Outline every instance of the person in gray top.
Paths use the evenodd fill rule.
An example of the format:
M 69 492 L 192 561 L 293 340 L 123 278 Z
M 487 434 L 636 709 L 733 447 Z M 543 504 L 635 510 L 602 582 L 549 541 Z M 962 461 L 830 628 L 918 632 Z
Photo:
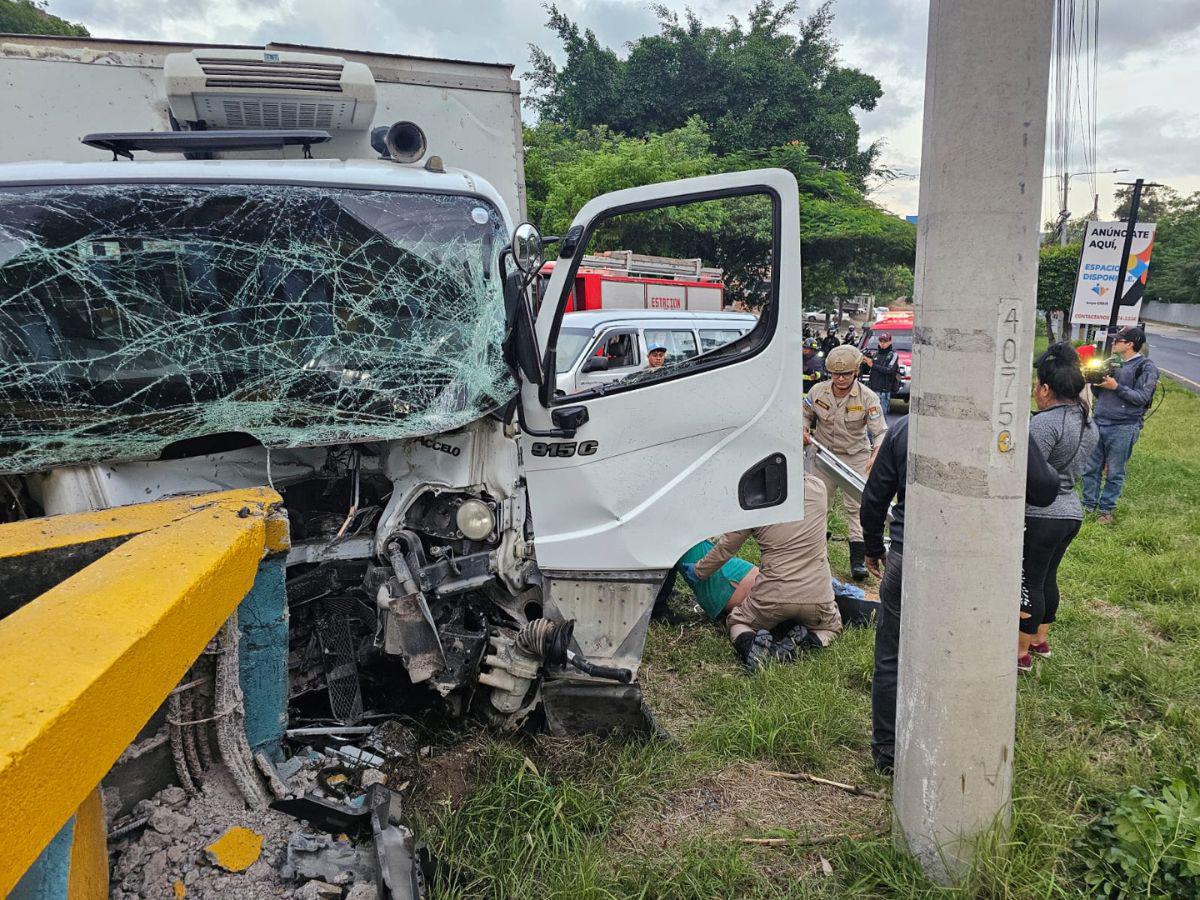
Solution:
M 1059 477 L 1058 493 L 1052 503 L 1044 507 L 1026 505 L 1023 556 L 1023 576 L 1019 644 L 1018 671 L 1026 672 L 1032 669 L 1032 656 L 1050 657 L 1048 637 L 1049 627 L 1055 620 L 1060 598 L 1056 572 L 1070 544 L 1079 532 L 1083 517 L 1083 507 L 1075 491 L 1075 485 L 1098 442 L 1098 431 L 1086 403 L 1081 397 L 1085 384 L 1078 356 L 1070 344 L 1058 343 L 1049 347 L 1035 362 L 1037 377 L 1034 395 L 1038 410 L 1030 420 L 1029 435 Z
M 1156 390 L 1159 379 L 1159 370 L 1155 363 L 1141 353 L 1146 338 L 1142 327 L 1131 326 L 1122 329 L 1114 336 L 1113 349 L 1122 360 L 1121 368 L 1095 386 L 1094 418 L 1099 429 L 1100 440 L 1083 473 L 1082 486 L 1084 507 L 1099 511 L 1099 524 L 1110 524 L 1125 477 L 1126 466 L 1142 428 L 1144 417 Z

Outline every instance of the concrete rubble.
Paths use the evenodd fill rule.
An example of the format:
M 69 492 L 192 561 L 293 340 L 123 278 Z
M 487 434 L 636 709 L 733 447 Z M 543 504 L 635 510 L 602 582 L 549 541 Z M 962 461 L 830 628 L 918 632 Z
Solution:
M 223 771 L 211 771 L 199 793 L 193 795 L 174 785 L 137 804 L 124 823 L 114 822 L 110 844 L 112 900 L 180 900 L 185 897 L 200 900 L 257 900 L 261 898 L 291 898 L 305 900 L 382 900 L 376 886 L 378 863 L 370 829 L 351 835 L 325 833 L 286 813 L 269 808 L 250 810 Z M 345 755 L 328 755 L 306 747 L 277 768 L 292 797 L 322 796 L 321 772 L 348 765 Z M 391 774 L 376 768 L 355 766 L 349 796 L 324 795 L 327 800 L 362 806 L 364 791 L 381 790 Z

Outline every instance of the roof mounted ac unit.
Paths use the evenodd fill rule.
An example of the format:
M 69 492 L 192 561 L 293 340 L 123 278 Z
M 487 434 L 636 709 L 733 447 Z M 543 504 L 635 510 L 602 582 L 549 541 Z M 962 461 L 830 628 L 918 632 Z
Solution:
M 327 55 L 252 50 L 212 48 L 166 55 L 164 69 L 167 98 L 173 116 L 182 123 L 202 122 L 209 129 L 285 129 L 364 130 L 370 126 L 376 109 L 376 85 L 368 66 Z

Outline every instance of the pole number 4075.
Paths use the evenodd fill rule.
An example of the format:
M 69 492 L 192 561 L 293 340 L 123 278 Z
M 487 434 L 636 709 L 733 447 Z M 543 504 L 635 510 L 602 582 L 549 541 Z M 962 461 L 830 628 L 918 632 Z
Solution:
M 555 443 L 541 442 L 532 443 L 530 449 L 531 454 L 536 457 L 544 457 L 567 458 L 575 456 L 587 456 L 595 454 L 598 448 L 598 442 L 593 440 L 578 442 L 559 442 Z

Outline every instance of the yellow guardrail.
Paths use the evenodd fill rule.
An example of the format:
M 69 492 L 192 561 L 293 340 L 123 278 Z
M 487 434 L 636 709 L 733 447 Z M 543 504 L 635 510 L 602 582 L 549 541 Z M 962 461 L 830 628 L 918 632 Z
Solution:
M 95 791 L 104 776 L 250 590 L 263 555 L 288 549 L 288 531 L 280 496 L 267 488 L 219 493 L 101 511 L 24 521 L 0 526 L 0 560 L 10 572 L 25 560 L 31 565 L 55 550 L 111 542 L 115 547 L 0 621 L 0 869 L 0 897 L 6 896 L 73 815 L 94 817 Z

